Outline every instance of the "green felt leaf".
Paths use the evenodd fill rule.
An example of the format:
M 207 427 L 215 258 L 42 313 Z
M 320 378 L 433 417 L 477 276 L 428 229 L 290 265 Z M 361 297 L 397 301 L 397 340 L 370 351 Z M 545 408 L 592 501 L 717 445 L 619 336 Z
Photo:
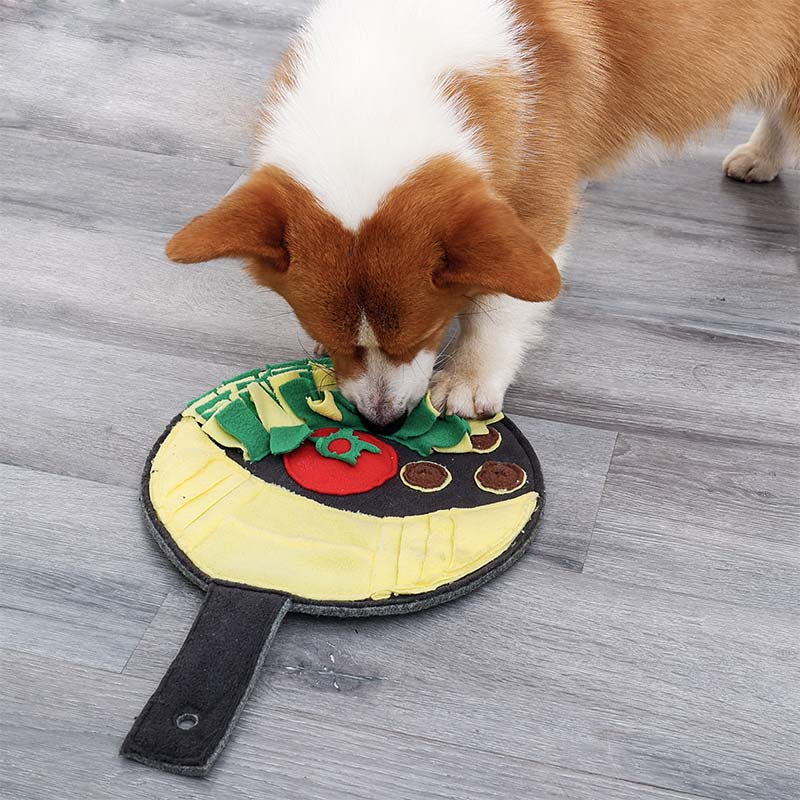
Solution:
M 349 401 L 337 390 L 332 393 L 337 407 L 342 415 L 342 419 L 337 424 L 343 427 L 349 428 L 357 430 L 367 431 L 367 427 L 364 421 L 358 413 L 354 405 Z
M 430 431 L 436 424 L 440 417 L 440 414 L 434 412 L 427 401 L 427 397 L 424 397 L 417 407 L 411 411 L 403 425 L 397 432 L 398 438 L 406 439 L 410 439 L 422 436 Z
M 244 446 L 251 461 L 257 461 L 262 459 L 270 453 L 270 435 L 264 428 L 254 409 L 241 398 L 237 398 L 225 406 L 216 413 L 215 417 L 221 428 L 235 438 Z
M 202 416 L 207 417 L 208 413 L 220 400 L 230 398 L 230 391 L 218 393 L 215 391 L 211 394 L 210 394 L 205 402 L 196 407 L 195 411 Z
M 408 438 L 402 435 L 402 429 L 392 436 L 387 437 L 404 445 L 422 455 L 430 455 L 434 447 L 443 448 L 453 447 L 460 442 L 470 429 L 468 425 L 462 418 L 452 415 L 448 415 L 438 418 L 435 424 L 424 435 Z
M 312 431 L 306 424 L 292 426 L 280 427 L 273 427 L 270 432 L 270 450 L 273 455 L 280 455 L 295 450 L 311 435 Z
M 282 385 L 280 391 L 285 401 L 295 415 L 304 421 L 313 430 L 341 424 L 313 411 L 306 402 L 307 397 L 317 398 L 319 394 L 312 379 L 301 377 L 292 380 Z
M 331 359 L 305 359 L 276 365 L 266 365 L 263 369 L 252 370 L 227 381 L 194 402 L 193 412 L 206 419 L 215 416 L 224 430 L 239 440 L 247 451 L 251 460 L 257 460 L 269 454 L 279 455 L 296 449 L 317 429 L 336 426 L 342 429 L 365 431 L 370 430 L 354 405 L 337 390 L 332 392 L 335 404 L 342 416 L 342 420 L 334 421 L 316 412 L 307 404 L 308 397 L 317 400 L 322 398 L 312 375 L 312 364 L 319 364 L 332 370 Z M 456 416 L 438 416 L 431 407 L 427 398 L 423 398 L 396 433 L 385 438 L 401 444 L 423 456 L 430 455 L 434 448 L 446 449 L 458 445 L 470 431 L 467 422 Z M 254 405 L 244 385 L 255 380 L 276 400 L 275 393 L 268 381 L 270 377 L 284 374 L 294 370 L 300 375 L 283 384 L 280 389 L 283 401 L 304 424 L 274 428 L 268 433 L 262 426 Z M 240 396 L 231 393 L 230 387 L 236 385 Z
M 316 450 L 324 457 L 342 461 L 354 466 L 363 452 L 380 453 L 380 448 L 355 436 L 355 432 L 350 429 L 338 429 L 337 431 L 324 437 L 320 437 L 315 440 Z M 349 445 L 349 449 L 341 453 L 335 452 L 330 449 L 330 445 L 336 440 L 345 440 Z

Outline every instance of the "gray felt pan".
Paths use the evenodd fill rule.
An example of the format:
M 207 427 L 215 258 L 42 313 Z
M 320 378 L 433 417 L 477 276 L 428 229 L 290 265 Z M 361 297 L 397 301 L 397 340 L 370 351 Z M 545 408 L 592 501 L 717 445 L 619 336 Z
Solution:
M 206 775 L 228 740 L 284 615 L 289 611 L 320 616 L 355 617 L 411 613 L 445 603 L 472 592 L 513 565 L 526 552 L 543 509 L 545 497 L 543 477 L 537 455 L 516 426 L 507 418 L 494 425 L 504 435 L 501 449 L 491 455 L 495 458 L 508 458 L 526 469 L 530 489 L 540 494 L 536 508 L 513 542 L 495 559 L 461 579 L 425 593 L 349 602 L 316 601 L 279 592 L 212 579 L 195 566 L 182 552 L 155 512 L 150 495 L 151 463 L 160 446 L 180 417 L 175 418 L 152 449 L 143 473 L 142 500 L 149 529 L 163 552 L 178 570 L 205 593 L 205 600 L 180 650 L 157 689 L 135 721 L 122 746 L 121 755 L 153 767 L 190 776 Z M 298 493 L 303 494 L 280 470 L 281 459 L 270 456 L 256 469 L 245 465 L 265 481 L 280 483 Z M 373 500 L 366 499 L 371 492 L 364 496 L 328 497 L 321 500 L 329 506 L 374 513 Z M 487 499 L 470 496 L 467 481 L 455 482 L 451 495 L 443 497 L 438 503 L 487 503 Z M 470 478 L 481 457 L 475 453 L 456 456 Z M 418 457 L 393 443 L 403 463 Z M 408 507 L 407 514 L 424 513 L 416 505 Z M 421 495 L 419 502 L 431 504 L 430 498 Z M 231 458 L 240 459 L 237 454 L 226 450 Z

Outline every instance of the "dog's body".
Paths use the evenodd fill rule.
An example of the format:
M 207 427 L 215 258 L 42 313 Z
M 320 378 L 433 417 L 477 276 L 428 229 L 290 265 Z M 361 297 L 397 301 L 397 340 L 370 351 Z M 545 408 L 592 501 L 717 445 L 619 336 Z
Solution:
M 800 142 L 800 0 L 361 0 L 324 0 L 303 28 L 278 69 L 265 104 L 253 173 L 248 183 L 172 238 L 167 253 L 177 261 L 198 261 L 228 255 L 245 257 L 255 278 L 281 293 L 293 306 L 306 330 L 331 353 L 343 392 L 376 424 L 388 423 L 412 407 L 427 389 L 443 332 L 456 314 L 462 329 L 453 356 L 433 379 L 433 403 L 465 416 L 496 413 L 530 340 L 559 289 L 558 262 L 583 180 L 605 173 L 640 144 L 657 140 L 673 149 L 744 101 L 765 107 L 767 113 L 750 143 L 733 152 L 724 166 L 730 176 L 744 180 L 772 180 Z

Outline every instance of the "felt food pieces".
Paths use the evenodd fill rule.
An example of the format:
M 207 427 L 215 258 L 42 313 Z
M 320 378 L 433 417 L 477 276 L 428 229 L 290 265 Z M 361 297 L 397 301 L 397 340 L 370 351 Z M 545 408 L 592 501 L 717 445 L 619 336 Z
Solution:
M 486 460 L 481 454 L 445 454 L 420 462 L 409 448 L 363 432 L 343 433 L 337 428 L 320 429 L 293 452 L 248 463 L 235 449 L 223 449 L 189 416 L 175 422 L 154 454 L 146 491 L 160 530 L 170 546 L 206 580 L 212 579 L 275 590 L 316 601 L 352 602 L 426 593 L 460 579 L 495 559 L 511 544 L 539 505 L 539 488 L 519 483 L 502 499 L 493 490 L 482 492 L 473 477 Z M 354 464 L 318 452 L 333 449 L 341 456 L 354 439 L 364 446 Z M 504 455 L 514 462 L 530 460 L 516 438 L 506 437 Z
M 486 433 L 475 433 L 470 436 L 470 440 L 472 448 L 475 452 L 486 453 L 492 452 L 500 446 L 502 438 L 499 432 L 494 428 L 487 428 Z
M 429 461 L 417 461 L 406 464 L 401 471 L 400 478 L 405 485 L 418 491 L 427 492 L 440 491 L 452 481 L 452 475 L 446 467 Z
M 191 403 L 168 427 L 152 450 L 143 474 L 142 498 L 148 524 L 163 552 L 186 577 L 206 591 L 206 598 L 179 654 L 123 743 L 122 754 L 149 765 L 191 775 L 205 775 L 223 746 L 281 619 L 287 611 L 337 616 L 405 613 L 443 603 L 475 589 L 512 565 L 528 546 L 543 506 L 544 490 L 540 467 L 531 447 L 513 423 L 501 416 L 480 422 L 440 414 L 426 397 L 393 435 L 369 432 L 354 407 L 339 393 L 329 362 L 298 361 L 251 371 L 225 382 Z
M 526 480 L 526 475 L 523 469 L 516 464 L 505 462 L 489 461 L 480 466 L 475 473 L 476 484 L 485 491 L 497 494 L 509 494 L 520 488 Z
M 502 416 L 483 422 L 440 415 L 426 397 L 393 435 L 378 435 L 368 432 L 354 407 L 339 393 L 328 361 L 304 361 L 270 366 L 234 377 L 189 405 L 154 455 L 148 490 L 154 513 L 182 555 L 209 578 L 274 589 L 318 601 L 352 602 L 428 592 L 460 579 L 494 559 L 508 546 L 537 507 L 540 495 L 521 465 L 531 461 L 519 436 L 501 434 Z
M 367 433 L 336 428 L 325 428 L 314 432 L 311 439 L 306 441 L 296 450 L 283 456 L 284 465 L 289 476 L 303 488 L 328 495 L 346 495 L 367 492 L 381 485 L 396 475 L 398 462 L 395 450 L 388 444 Z
M 271 366 L 245 373 L 223 384 L 194 401 L 182 414 L 197 420 L 207 435 L 220 445 L 239 449 L 247 461 L 259 461 L 269 455 L 281 455 L 295 450 L 317 430 L 335 424 L 343 428 L 366 430 L 364 424 L 353 405 L 338 392 L 330 361 L 326 359 L 318 361 L 301 361 Z M 400 429 L 386 438 L 402 444 L 423 457 L 436 452 L 469 452 L 474 449 L 470 436 L 488 434 L 488 422 L 468 421 L 452 415 L 443 415 L 435 409 L 427 396 L 409 415 Z

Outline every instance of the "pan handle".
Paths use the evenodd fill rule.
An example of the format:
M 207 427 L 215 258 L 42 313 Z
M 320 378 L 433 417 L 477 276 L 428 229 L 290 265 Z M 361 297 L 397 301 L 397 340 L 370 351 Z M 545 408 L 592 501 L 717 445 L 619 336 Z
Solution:
M 190 632 L 157 689 L 135 721 L 121 748 L 122 756 L 166 771 L 195 776 L 205 776 L 225 745 L 235 722 L 252 688 L 272 640 L 292 601 L 285 595 L 212 582 Z

